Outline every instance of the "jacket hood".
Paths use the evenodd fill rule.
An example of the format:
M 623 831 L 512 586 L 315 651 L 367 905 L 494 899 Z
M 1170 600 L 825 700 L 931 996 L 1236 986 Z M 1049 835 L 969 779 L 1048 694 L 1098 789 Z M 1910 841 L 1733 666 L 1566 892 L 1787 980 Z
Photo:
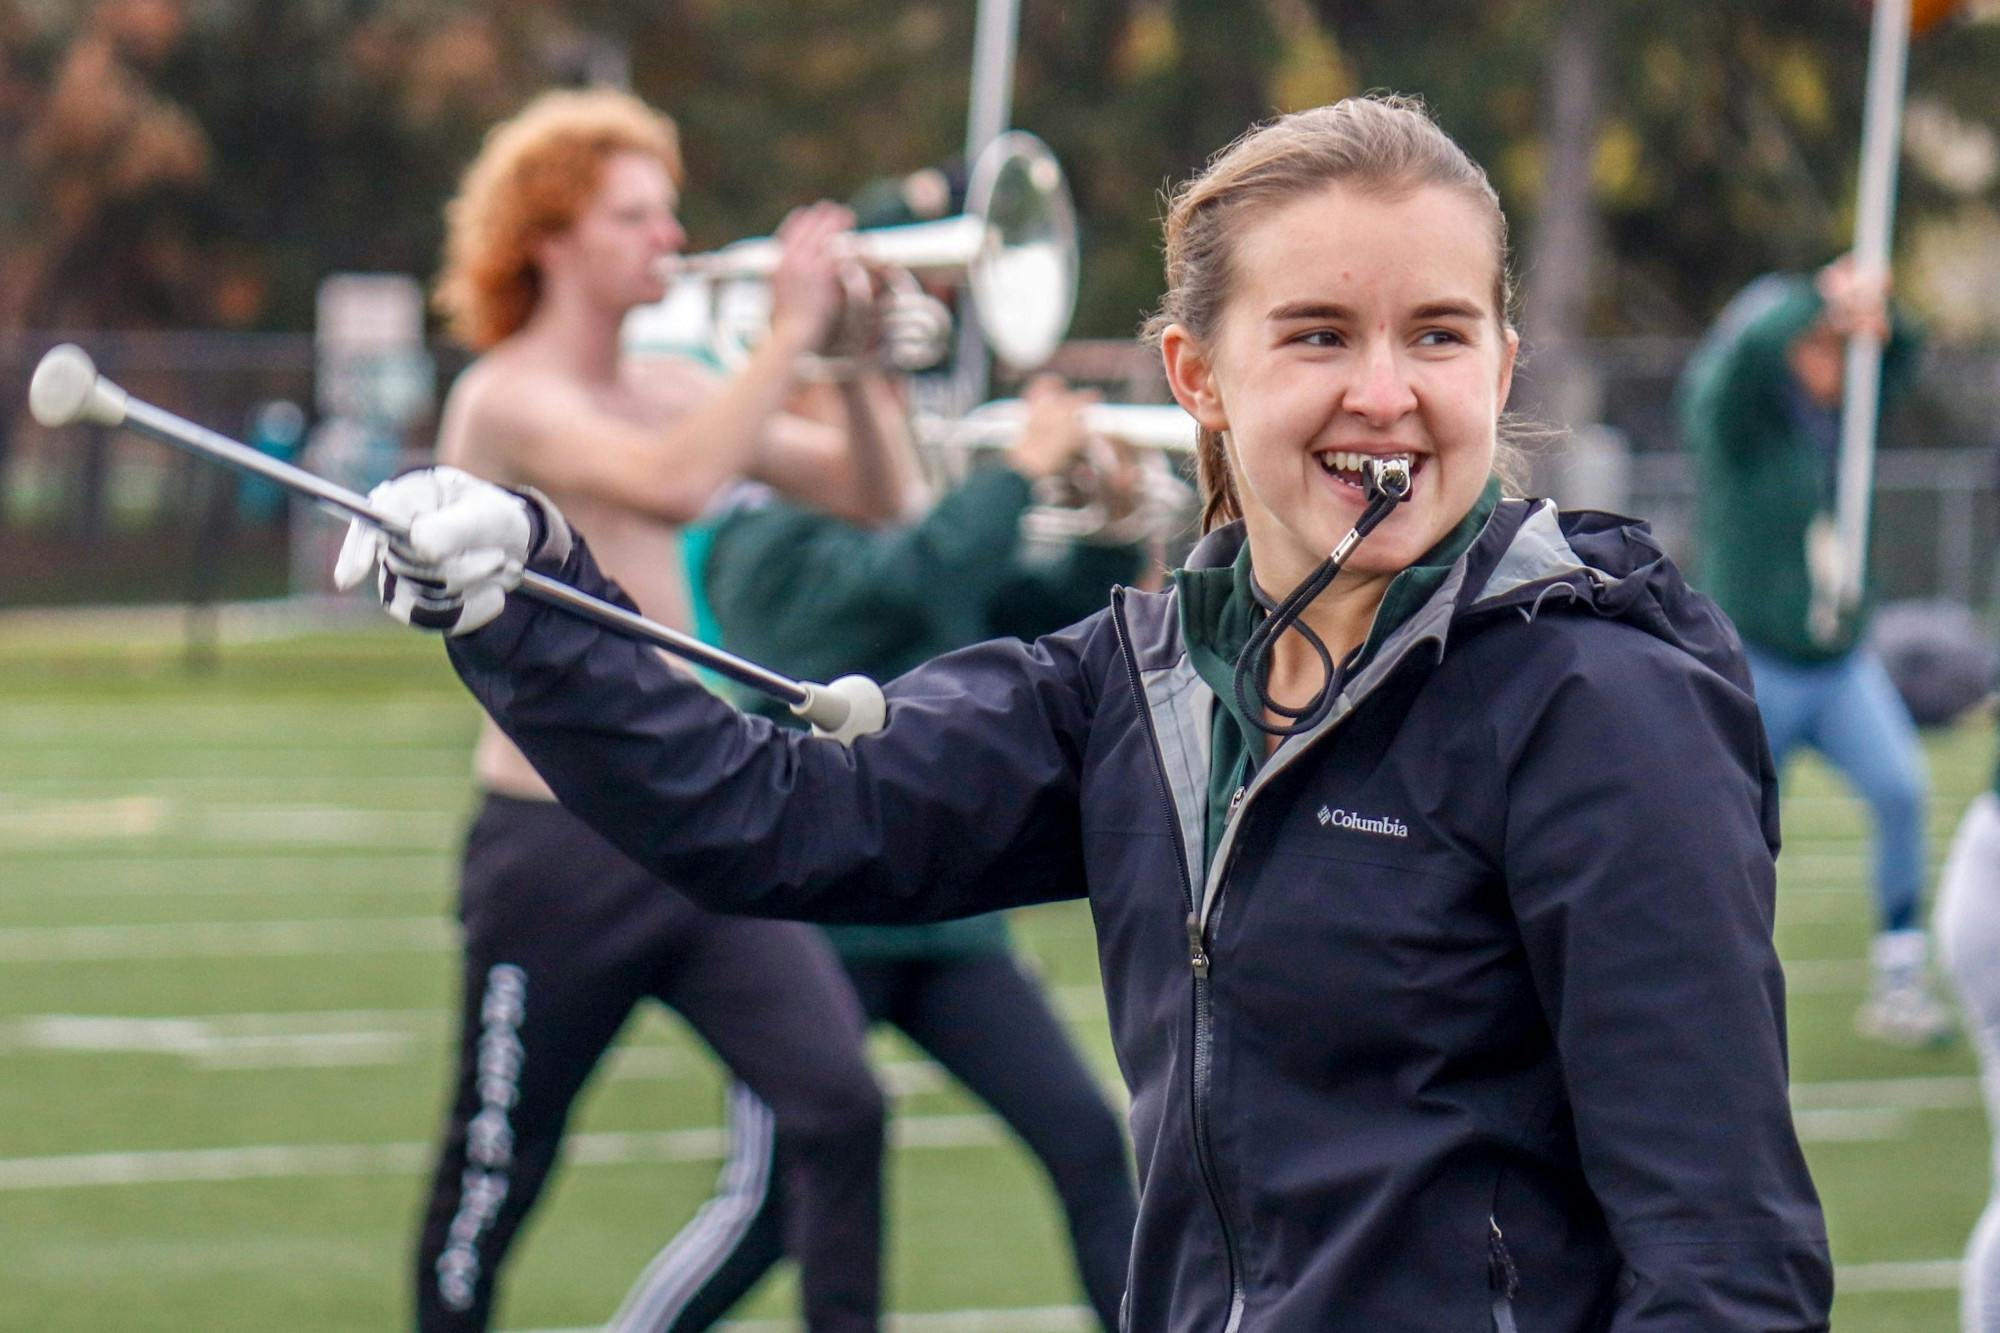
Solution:
M 1550 500 L 1529 500 L 1505 502 L 1466 557 L 1468 568 L 1452 623 L 1499 610 L 1513 610 L 1530 618 L 1555 610 L 1593 614 L 1626 623 L 1683 651 L 1709 669 L 1749 691 L 1749 680 L 1735 628 L 1708 598 L 1691 588 L 1643 520 L 1588 509 L 1562 513 Z
M 1533 619 L 1545 613 L 1593 614 L 1627 623 L 1677 648 L 1747 691 L 1749 682 L 1736 631 L 1712 602 L 1690 587 L 1643 520 L 1593 510 L 1563 511 L 1547 499 L 1504 499 L 1438 595 L 1454 598 L 1448 629 L 1503 611 Z M 1247 537 L 1239 520 L 1208 533 L 1184 562 L 1192 570 L 1232 564 Z

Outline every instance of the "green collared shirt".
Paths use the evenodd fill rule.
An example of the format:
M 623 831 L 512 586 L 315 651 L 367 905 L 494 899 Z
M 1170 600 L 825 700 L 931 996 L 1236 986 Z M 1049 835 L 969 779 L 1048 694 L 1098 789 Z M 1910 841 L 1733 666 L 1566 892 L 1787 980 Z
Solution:
M 1247 540 L 1229 568 L 1174 571 L 1182 633 L 1192 666 L 1215 694 L 1203 870 L 1205 876 L 1230 812 L 1233 796 L 1245 787 L 1265 753 L 1265 735 L 1254 727 L 1238 706 L 1234 686 L 1235 666 L 1253 629 L 1267 615 L 1254 584 Z M 1490 480 L 1471 509 L 1435 546 L 1393 578 L 1379 605 L 1364 643 L 1343 665 L 1343 675 L 1350 677 L 1371 661 L 1384 639 L 1428 601 L 1488 522 L 1501 497 L 1498 480 Z

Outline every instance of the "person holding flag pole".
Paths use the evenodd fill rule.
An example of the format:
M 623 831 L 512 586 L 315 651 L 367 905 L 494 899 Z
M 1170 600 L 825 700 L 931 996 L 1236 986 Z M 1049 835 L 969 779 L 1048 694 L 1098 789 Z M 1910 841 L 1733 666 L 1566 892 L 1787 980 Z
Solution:
M 1755 280 L 1725 308 L 1684 372 L 1678 398 L 1684 433 L 1698 465 L 1703 585 L 1736 623 L 1745 643 L 1772 755 L 1780 769 L 1795 746 L 1808 743 L 1841 770 L 1870 807 L 1876 826 L 1873 879 L 1878 912 L 1870 994 L 1855 1017 L 1858 1032 L 1895 1044 L 1928 1047 L 1950 1039 L 1954 1021 L 1929 988 L 1929 940 L 1921 925 L 1928 779 L 1914 724 L 1879 658 L 1865 646 L 1867 537 L 1879 406 L 1906 386 L 1914 369 L 1915 333 L 1888 302 L 1895 171 L 1911 10 L 1909 0 L 1879 0 L 1875 15 L 1854 249 L 1812 275 L 1770 274 Z

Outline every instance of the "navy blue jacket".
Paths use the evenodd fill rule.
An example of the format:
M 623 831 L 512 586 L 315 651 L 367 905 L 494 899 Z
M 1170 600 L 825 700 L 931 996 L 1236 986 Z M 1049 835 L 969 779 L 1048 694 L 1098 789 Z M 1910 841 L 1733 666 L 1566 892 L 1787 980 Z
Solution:
M 1832 1279 L 1821 1215 L 1787 1106 L 1782 977 L 1771 941 L 1778 806 L 1774 776 L 1735 635 L 1711 603 L 1688 589 L 1641 524 L 1506 500 L 1430 600 L 1387 638 L 1320 728 L 1277 749 L 1230 816 L 1205 883 L 1190 872 L 1201 865 L 1213 694 L 1187 663 L 1173 593 L 1115 592 L 1110 609 L 1032 645 L 995 641 L 938 659 L 891 684 L 888 727 L 847 750 L 737 713 L 636 646 L 522 598 L 451 651 L 462 676 L 570 808 L 689 896 L 716 909 L 830 921 L 922 921 L 1041 901 L 1087 885 L 1143 1187 L 1126 1321 L 1134 1331 L 1473 1330 L 1801 1330 L 1826 1328 Z M 579 543 L 556 572 L 590 591 L 615 595 Z M 1242 538 L 1234 527 L 1207 538 L 1190 563 L 1227 564 Z

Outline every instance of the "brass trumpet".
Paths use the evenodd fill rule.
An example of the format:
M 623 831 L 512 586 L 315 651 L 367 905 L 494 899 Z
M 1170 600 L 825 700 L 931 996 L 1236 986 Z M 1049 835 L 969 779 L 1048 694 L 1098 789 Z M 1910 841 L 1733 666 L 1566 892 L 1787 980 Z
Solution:
M 936 221 L 854 232 L 852 257 L 861 265 L 969 287 L 972 309 L 989 346 L 1009 365 L 1025 370 L 1045 363 L 1067 332 L 1076 297 L 1078 258 L 1074 208 L 1060 164 L 1039 137 L 1018 130 L 1000 136 L 981 155 L 972 172 L 964 214 Z M 705 350 L 728 365 L 739 360 L 769 324 L 770 282 L 782 250 L 775 238 L 761 237 L 670 261 L 675 287 L 661 303 L 632 312 L 625 331 L 626 345 L 638 351 Z M 848 278 L 849 305 L 873 299 L 865 279 Z M 910 284 L 890 282 L 890 292 L 907 294 Z
M 1184 477 L 1196 445 L 1197 423 L 1179 405 L 1095 403 L 1081 409 L 1084 428 L 1104 444 L 1086 452 L 1074 474 L 1036 485 L 1035 505 L 1024 518 L 1023 532 L 1032 543 L 1050 545 L 1079 540 L 1134 540 L 1169 536 L 1191 516 L 1194 492 Z M 986 402 L 956 420 L 918 417 L 915 435 L 931 466 L 947 484 L 963 479 L 981 455 L 1008 448 L 1019 435 L 1027 416 L 1027 405 L 1017 398 Z M 1126 512 L 1118 513 L 1107 477 L 1121 462 L 1115 451 L 1122 445 L 1136 454 L 1139 471 L 1136 493 L 1126 498 Z
M 1196 444 L 1197 424 L 1178 404 L 1093 403 L 1081 409 L 1084 426 L 1090 433 L 1125 441 L 1139 448 L 1174 453 L 1192 453 Z M 1027 412 L 1026 404 L 1018 399 L 999 399 L 978 406 L 956 421 L 932 421 L 924 424 L 924 439 L 943 448 L 979 449 L 1004 446 L 1018 434 Z

